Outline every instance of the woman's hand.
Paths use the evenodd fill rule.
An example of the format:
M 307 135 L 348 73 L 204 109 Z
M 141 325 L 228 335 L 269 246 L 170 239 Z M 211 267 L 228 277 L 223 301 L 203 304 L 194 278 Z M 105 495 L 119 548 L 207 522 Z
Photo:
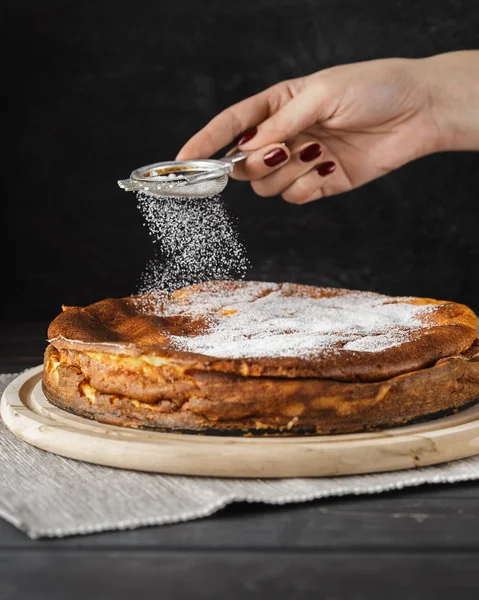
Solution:
M 479 144 L 479 109 L 470 117 L 465 118 L 475 93 L 476 107 L 479 97 L 479 69 L 478 52 L 453 53 L 425 59 L 385 59 L 340 66 L 324 70 L 309 76 L 282 82 L 223 111 L 187 142 L 178 155 L 177 159 L 207 158 L 234 140 L 241 150 L 249 153 L 247 160 L 236 164 L 233 177 L 242 180 L 250 180 L 254 191 L 261 196 L 281 195 L 286 201 L 299 204 L 350 190 L 387 173 L 418 157 L 441 150 L 468 148 Z M 470 133 L 460 132 L 468 118 L 478 119 Z

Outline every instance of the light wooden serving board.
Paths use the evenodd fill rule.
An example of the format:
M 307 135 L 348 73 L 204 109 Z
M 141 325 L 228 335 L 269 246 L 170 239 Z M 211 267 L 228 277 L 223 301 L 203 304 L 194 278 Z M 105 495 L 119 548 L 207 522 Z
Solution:
M 6 389 L 1 400 L 1 415 L 8 428 L 19 438 L 37 447 L 63 456 L 96 464 L 135 470 L 173 474 L 225 477 L 272 478 L 330 476 L 391 471 L 440 463 L 479 454 L 479 404 L 451 416 L 416 425 L 390 429 L 380 432 L 329 436 L 310 436 L 279 438 L 226 437 L 152 432 L 107 425 L 73 415 L 50 404 L 41 389 L 42 366 L 38 366 L 20 375 Z

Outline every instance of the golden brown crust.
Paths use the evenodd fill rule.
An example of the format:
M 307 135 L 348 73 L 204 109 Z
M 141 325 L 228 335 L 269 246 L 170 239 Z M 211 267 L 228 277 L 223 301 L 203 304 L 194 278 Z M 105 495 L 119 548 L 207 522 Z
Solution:
M 479 342 L 477 341 L 462 355 L 439 360 L 434 366 L 398 376 L 379 382 L 352 383 L 312 378 L 251 377 L 228 373 L 191 369 L 184 370 L 146 363 L 140 367 L 127 356 L 105 356 L 58 348 L 50 344 L 45 354 L 44 390 L 50 400 L 63 409 L 105 423 L 138 428 L 202 432 L 274 434 L 292 435 L 300 433 L 323 434 L 355 432 L 406 423 L 424 416 L 458 409 L 479 398 Z
M 178 306 L 180 310 L 193 301 L 196 295 L 213 290 L 252 290 L 258 282 L 211 282 L 193 286 L 154 298 L 156 314 L 147 314 L 148 296 L 119 299 L 107 299 L 84 308 L 68 307 L 52 322 L 48 331 L 49 338 L 57 348 L 134 356 L 148 355 L 166 358 L 178 368 L 255 377 L 323 378 L 346 382 L 386 380 L 397 375 L 428 367 L 443 358 L 460 354 L 470 347 L 476 336 L 477 316 L 467 307 L 460 304 L 424 298 L 394 298 L 377 294 L 372 295 L 385 304 L 399 303 L 418 306 L 430 306 L 434 309 L 428 316 L 424 328 L 412 332 L 404 343 L 373 352 L 346 350 L 341 347 L 313 356 L 223 358 L 179 350 L 172 343 L 173 336 L 191 337 L 208 328 L 208 317 L 227 318 L 218 307 L 204 318 L 185 318 L 179 310 L 178 315 L 162 315 L 162 307 Z M 337 289 L 289 284 L 262 284 L 257 295 L 259 299 L 274 291 L 289 296 L 316 298 L 340 298 L 357 292 Z

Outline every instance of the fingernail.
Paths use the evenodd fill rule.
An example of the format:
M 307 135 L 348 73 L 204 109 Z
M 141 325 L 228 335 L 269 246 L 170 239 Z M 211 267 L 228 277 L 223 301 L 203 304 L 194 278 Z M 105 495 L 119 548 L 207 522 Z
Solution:
M 317 143 L 313 143 L 302 150 L 299 155 L 300 160 L 304 162 L 309 162 L 320 156 L 322 152 L 320 145 Z
M 283 162 L 287 159 L 287 154 L 283 148 L 276 148 L 271 151 L 264 156 L 264 162 L 268 167 L 273 167 Z
M 238 136 L 234 142 L 234 144 L 239 146 L 240 145 L 244 144 L 251 140 L 256 134 L 258 130 L 257 127 L 252 127 L 244 132 Z
M 327 161 L 327 162 L 320 163 L 316 168 L 317 173 L 321 176 L 325 176 L 335 171 L 336 167 L 335 163 L 331 161 Z

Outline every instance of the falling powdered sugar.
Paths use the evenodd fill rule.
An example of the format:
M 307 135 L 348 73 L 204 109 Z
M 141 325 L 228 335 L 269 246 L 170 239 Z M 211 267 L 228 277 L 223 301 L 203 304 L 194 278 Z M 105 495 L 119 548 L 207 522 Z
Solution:
M 364 352 L 379 352 L 402 344 L 410 340 L 412 335 L 429 326 L 436 307 L 432 305 L 414 305 L 409 298 L 395 298 L 373 293 L 324 289 L 321 294 L 305 294 L 305 289 L 318 290 L 301 286 L 256 282 L 239 282 L 233 286 L 219 282 L 204 285 L 188 294 L 170 299 L 162 305 L 161 316 L 180 316 L 193 322 L 204 318 L 206 325 L 201 331 L 192 334 L 192 330 L 186 330 L 186 335 L 175 335 L 170 338 L 175 349 L 223 358 L 271 357 L 312 357 L 325 352 L 349 351 Z
M 216 196 L 208 198 L 178 198 L 153 196 L 143 192 L 137 194 L 138 206 L 156 246 L 154 256 L 147 265 L 141 278 L 140 293 L 159 289 L 172 290 L 198 282 L 212 280 L 239 279 L 243 278 L 249 265 L 244 246 L 240 241 L 233 221 L 220 197 Z

